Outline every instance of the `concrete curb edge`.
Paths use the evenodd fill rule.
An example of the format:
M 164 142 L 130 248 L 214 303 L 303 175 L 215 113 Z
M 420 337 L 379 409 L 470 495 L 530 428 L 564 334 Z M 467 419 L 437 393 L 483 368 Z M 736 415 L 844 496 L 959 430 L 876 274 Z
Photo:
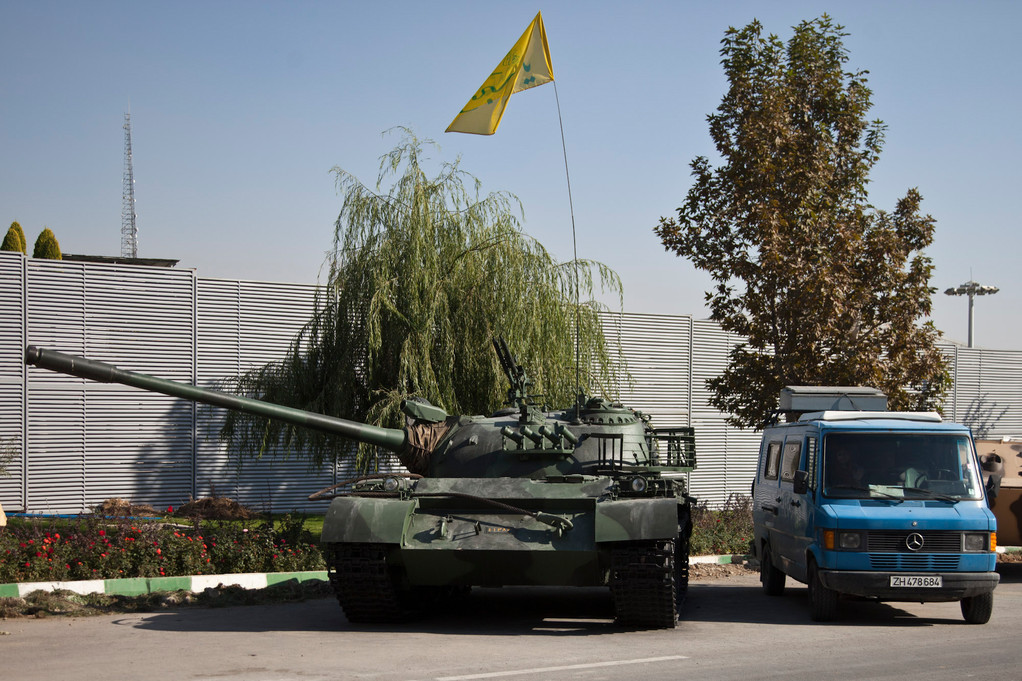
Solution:
M 326 581 L 328 573 L 324 570 L 280 573 L 245 573 L 168 577 L 104 579 L 72 581 L 27 582 L 0 584 L 0 597 L 23 597 L 36 590 L 52 591 L 60 589 L 82 594 L 100 593 L 108 595 L 136 596 L 155 592 L 181 590 L 200 592 L 207 588 L 236 585 L 248 589 L 259 589 L 292 580 L 300 582 L 317 580 Z

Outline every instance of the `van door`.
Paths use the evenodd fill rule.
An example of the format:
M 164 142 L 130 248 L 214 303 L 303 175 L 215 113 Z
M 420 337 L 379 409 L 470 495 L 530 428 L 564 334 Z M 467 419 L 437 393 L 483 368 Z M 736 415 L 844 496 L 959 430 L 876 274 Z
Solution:
M 796 492 L 794 483 L 790 503 L 792 518 L 792 566 L 791 573 L 794 578 L 804 581 L 808 578 L 808 568 L 807 559 L 810 547 L 816 536 L 816 492 L 818 485 L 818 453 L 817 449 L 818 437 L 814 433 L 803 436 L 801 463 L 798 469 L 804 471 L 807 476 L 804 491 Z
M 777 548 L 776 527 L 780 511 L 781 498 L 779 488 L 779 475 L 784 436 L 773 436 L 768 434 L 764 438 L 754 489 L 753 508 L 754 525 L 757 530 L 757 551 L 764 541 L 769 541 L 773 555 L 778 555 Z
M 793 483 L 796 471 L 803 469 L 803 434 L 789 435 L 784 444 L 780 467 L 779 495 L 780 499 L 777 521 L 777 530 L 778 540 L 774 550 L 780 555 L 782 570 L 796 579 L 803 580 L 806 574 L 805 557 L 808 501 L 805 494 L 795 494 Z

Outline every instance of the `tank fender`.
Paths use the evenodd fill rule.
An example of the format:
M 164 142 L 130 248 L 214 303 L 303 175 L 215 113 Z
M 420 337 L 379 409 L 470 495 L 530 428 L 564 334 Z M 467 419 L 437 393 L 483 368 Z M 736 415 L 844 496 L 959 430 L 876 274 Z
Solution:
M 653 539 L 670 539 L 678 536 L 678 500 L 671 498 L 625 499 L 601 502 L 596 505 L 595 542 L 608 542 Z
M 324 522 L 321 543 L 401 543 L 407 525 L 416 505 L 416 501 L 393 499 L 346 496 L 333 499 L 328 509 Z

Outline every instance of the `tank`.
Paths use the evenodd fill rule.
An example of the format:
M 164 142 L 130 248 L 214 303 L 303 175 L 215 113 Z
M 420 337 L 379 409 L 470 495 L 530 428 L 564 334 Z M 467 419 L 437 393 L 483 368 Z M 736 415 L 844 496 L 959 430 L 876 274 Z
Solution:
M 365 475 L 311 494 L 310 500 L 331 498 L 322 533 L 322 546 L 333 588 L 349 622 L 399 622 L 427 613 L 472 588 L 520 585 L 610 588 L 617 623 L 631 628 L 668 628 L 676 626 L 688 584 L 692 497 L 687 494 L 687 477 L 696 464 L 694 431 L 690 428 L 654 429 L 645 415 L 602 398 L 581 395 L 566 409 L 545 409 L 528 393 L 533 383 L 500 338 L 493 345 L 510 383 L 506 407 L 489 416 L 449 415 L 441 408 L 419 400 L 404 401 L 405 428 L 384 428 L 196 387 L 125 370 L 104 363 L 32 346 L 26 348 L 26 363 L 95 381 L 113 382 L 313 428 L 394 452 L 408 472 Z

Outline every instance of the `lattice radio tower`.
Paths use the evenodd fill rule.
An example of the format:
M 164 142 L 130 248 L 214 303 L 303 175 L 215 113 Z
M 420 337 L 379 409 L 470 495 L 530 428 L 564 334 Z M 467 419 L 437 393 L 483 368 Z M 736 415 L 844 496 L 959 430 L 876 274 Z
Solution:
M 124 166 L 122 197 L 121 257 L 137 258 L 137 227 L 136 220 L 132 158 L 131 128 L 130 113 L 125 113 L 123 127 L 125 131 Z

